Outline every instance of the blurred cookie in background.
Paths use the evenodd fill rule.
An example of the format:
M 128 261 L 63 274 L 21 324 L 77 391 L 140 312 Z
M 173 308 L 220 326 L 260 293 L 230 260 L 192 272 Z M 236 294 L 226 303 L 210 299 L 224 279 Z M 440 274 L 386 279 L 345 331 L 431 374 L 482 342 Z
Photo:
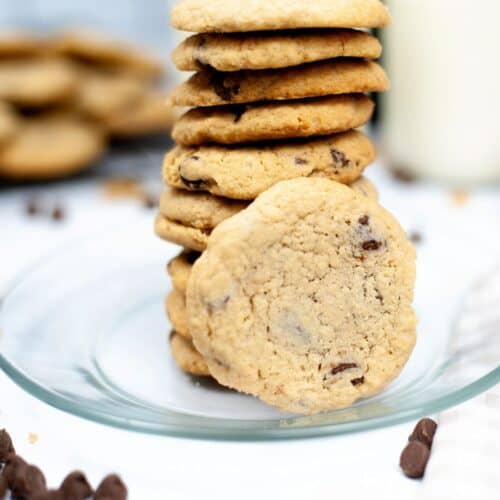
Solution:
M 162 64 L 154 59 L 147 50 L 93 31 L 82 29 L 74 29 L 43 36 L 17 31 L 0 32 L 0 178 L 16 181 L 50 180 L 72 175 L 89 167 L 105 152 L 107 144 L 114 138 L 120 139 L 121 154 L 129 147 L 131 152 L 137 150 L 138 144 L 131 140 L 139 137 L 142 142 L 149 136 L 165 135 L 167 142 L 174 117 L 173 107 L 168 101 L 160 80 L 164 72 Z
M 14 135 L 19 127 L 19 121 L 17 116 L 12 107 L 7 104 L 0 101 L 0 148 L 10 140 L 11 140 Z
M 73 97 L 76 91 L 77 80 L 74 72 L 69 64 L 61 59 L 43 57 L 39 59 L 29 58 L 0 60 L 0 98 L 22 108 L 43 107 L 59 105 Z
M 85 63 L 95 67 L 98 66 L 106 69 L 129 73 L 146 80 L 156 80 L 163 75 L 164 68 L 160 61 L 156 60 L 146 49 L 139 48 L 127 42 L 119 40 L 100 32 L 82 28 L 75 28 L 66 30 L 53 38 L 50 48 L 57 53 L 77 61 Z
M 145 91 L 136 101 L 114 113 L 105 121 L 104 125 L 109 134 L 113 137 L 124 139 L 128 138 L 144 136 L 150 134 L 165 133 L 169 133 L 176 116 L 174 109 L 167 101 L 167 95 L 159 91 Z
M 45 48 L 44 42 L 29 32 L 15 29 L 3 30 L 0 33 L 0 58 L 16 58 L 36 56 L 41 54 Z
M 49 113 L 21 119 L 18 131 L 10 142 L 0 150 L 0 177 L 16 180 L 43 180 L 69 176 L 82 170 L 97 160 L 105 150 L 105 138 L 99 127 L 83 120 L 78 116 L 70 114 Z

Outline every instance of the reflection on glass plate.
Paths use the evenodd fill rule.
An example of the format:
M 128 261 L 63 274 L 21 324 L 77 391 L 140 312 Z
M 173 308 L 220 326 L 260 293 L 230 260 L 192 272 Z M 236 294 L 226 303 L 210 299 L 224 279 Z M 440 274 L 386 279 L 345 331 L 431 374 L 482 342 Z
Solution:
M 385 426 L 433 413 L 459 403 L 487 389 L 500 380 L 500 309 L 500 269 L 491 273 L 468 294 L 453 329 L 419 336 L 416 350 L 401 376 L 385 391 L 376 397 L 361 401 L 351 408 L 311 417 L 284 415 L 253 398 L 224 389 L 211 381 L 189 377 L 175 367 L 168 350 L 167 337 L 170 327 L 163 312 L 163 297 L 171 286 L 165 271 L 166 261 L 178 252 L 178 248 L 152 238 L 150 224 L 138 223 L 78 242 L 35 266 L 15 283 L 0 304 L 0 365 L 13 380 L 36 397 L 60 409 L 100 422 L 133 430 L 159 434 L 234 439 L 266 439 L 299 437 L 350 432 Z M 421 323 L 425 324 L 425 311 L 420 311 Z

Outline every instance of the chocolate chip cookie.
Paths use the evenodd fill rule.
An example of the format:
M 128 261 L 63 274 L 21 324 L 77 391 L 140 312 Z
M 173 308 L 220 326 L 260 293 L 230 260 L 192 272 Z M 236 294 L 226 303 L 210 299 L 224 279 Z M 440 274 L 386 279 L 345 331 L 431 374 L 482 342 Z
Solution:
M 374 107 L 373 101 L 362 93 L 308 99 L 256 104 L 195 108 L 184 114 L 176 123 L 173 130 L 173 138 L 179 144 L 188 146 L 209 143 L 233 144 L 237 143 L 325 135 L 347 131 L 365 124 L 371 117 Z
M 376 59 L 381 56 L 382 48 L 380 42 L 374 37 L 363 31 L 344 29 L 314 30 L 275 31 L 253 33 L 206 33 L 193 35 L 185 40 L 173 53 L 173 60 L 179 70 L 196 71 L 209 67 L 219 71 L 255 70 L 287 67 L 339 57 L 352 57 L 368 59 Z
M 388 91 L 389 85 L 388 78 L 381 66 L 372 61 L 339 58 L 331 60 L 306 64 L 296 67 L 279 69 L 225 73 L 208 70 L 201 71 L 192 76 L 188 81 L 180 85 L 172 92 L 172 103 L 181 106 L 211 106 L 273 100 L 285 100 L 353 93 Z
M 10 140 L 14 135 L 17 131 L 19 127 L 19 120 L 14 110 L 10 106 L 5 103 L 0 102 L 0 148 Z
M 105 149 L 105 139 L 99 128 L 72 115 L 58 114 L 50 114 L 22 120 L 18 130 L 14 137 L 0 152 L 0 177 L 18 180 L 46 180 L 71 175 L 89 166 L 99 158 Z
M 57 59 L 9 59 L 0 61 L 0 99 L 21 107 L 44 107 L 63 103 L 73 96 L 76 90 L 77 78 L 71 66 L 67 62 Z
M 365 135 L 358 131 L 351 131 L 308 141 L 301 140 L 231 147 L 213 146 L 188 147 L 177 146 L 165 156 L 163 170 L 163 176 L 166 183 L 174 187 L 195 191 L 207 191 L 215 195 L 242 200 L 251 200 L 279 181 L 299 177 L 319 176 L 347 184 L 352 183 L 360 177 L 363 171 L 375 158 L 375 147 Z
M 210 234 L 215 227 L 223 221 L 239 212 L 248 206 L 248 202 L 232 200 L 227 198 L 222 198 L 203 192 L 191 192 L 167 187 L 160 200 L 160 214 L 157 221 L 157 233 L 163 238 L 186 247 L 200 251 L 206 248 Z M 374 200 L 378 200 L 378 193 L 375 187 L 368 179 L 362 177 L 348 186 L 355 191 Z M 180 289 L 185 294 L 185 286 Z
M 169 342 L 172 355 L 178 366 L 186 373 L 196 376 L 210 376 L 210 372 L 204 359 L 198 351 L 196 350 L 191 341 L 174 331 L 173 331 L 170 336 Z
M 185 296 L 187 291 L 187 284 L 192 267 L 194 263 L 201 254 L 198 252 L 185 250 L 170 261 L 167 265 L 167 271 L 175 290 L 176 290 Z
M 187 322 L 186 299 L 184 294 L 174 289 L 167 296 L 165 300 L 165 308 L 173 328 L 178 334 L 189 340 L 191 339 Z
M 393 216 L 375 202 L 357 194 L 343 185 L 325 179 L 301 178 L 277 184 L 264 193 L 245 210 L 220 224 L 213 232 L 207 249 L 195 263 L 188 282 L 187 297 L 188 326 L 196 349 L 204 356 L 211 374 L 221 384 L 258 397 L 281 410 L 304 414 L 312 414 L 348 406 L 359 399 L 379 393 L 399 374 L 412 351 L 415 341 L 415 316 L 412 306 L 415 277 L 415 252 L 405 233 Z
M 177 29 L 187 31 L 204 33 L 209 32 L 237 32 L 307 28 L 349 28 L 353 27 L 366 28 L 382 27 L 388 25 L 391 20 L 388 10 L 380 0 L 316 0 L 312 2 L 305 2 L 301 0 L 257 0 L 250 2 L 241 2 L 233 0 L 184 0 L 173 8 L 171 18 L 172 25 Z

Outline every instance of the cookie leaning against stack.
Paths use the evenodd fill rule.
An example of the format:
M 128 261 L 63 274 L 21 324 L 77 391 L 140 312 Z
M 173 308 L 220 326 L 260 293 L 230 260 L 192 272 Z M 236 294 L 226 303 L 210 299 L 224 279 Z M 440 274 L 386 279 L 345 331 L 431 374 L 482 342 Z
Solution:
M 356 129 L 369 121 L 375 105 L 366 93 L 388 90 L 389 82 L 382 68 L 373 61 L 381 55 L 381 44 L 370 34 L 354 29 L 385 26 L 391 18 L 380 0 L 320 0 L 311 4 L 298 0 L 276 0 L 247 3 L 231 0 L 183 0 L 172 12 L 173 27 L 195 32 L 176 49 L 173 57 L 178 69 L 197 72 L 171 94 L 174 105 L 192 107 L 174 124 L 173 137 L 178 145 L 164 157 L 163 178 L 168 187 L 162 197 L 155 230 L 160 237 L 186 247 L 184 252 L 169 263 L 168 270 L 175 289 L 166 299 L 166 309 L 176 332 L 171 343 L 173 355 L 183 370 L 200 373 L 199 360 L 204 359 L 203 374 L 211 374 L 222 384 L 254 395 L 282 409 L 304 413 L 313 413 L 351 404 L 355 399 L 380 391 L 402 368 L 414 344 L 414 320 L 411 304 L 413 281 L 413 252 L 398 224 L 377 203 L 377 190 L 361 175 L 376 156 L 371 140 Z

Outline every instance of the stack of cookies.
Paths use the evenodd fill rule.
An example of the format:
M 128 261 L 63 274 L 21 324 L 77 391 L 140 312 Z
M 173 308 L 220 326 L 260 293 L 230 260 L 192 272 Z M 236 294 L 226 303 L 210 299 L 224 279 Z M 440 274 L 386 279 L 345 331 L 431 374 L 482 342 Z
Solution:
M 367 93 L 387 91 L 389 84 L 383 69 L 373 60 L 381 56 L 381 44 L 369 33 L 355 29 L 385 26 L 391 18 L 380 0 L 324 0 L 313 2 L 282 0 L 244 2 L 231 0 L 184 0 L 173 10 L 172 21 L 175 28 L 195 33 L 176 49 L 173 57 L 178 69 L 197 72 L 172 93 L 173 104 L 191 108 L 174 124 L 173 137 L 177 146 L 164 157 L 163 177 L 167 187 L 161 199 L 155 230 L 160 237 L 185 247 L 182 253 L 167 265 L 174 289 L 166 298 L 166 308 L 174 330 L 171 337 L 172 354 L 182 369 L 196 375 L 210 375 L 226 386 L 255 395 L 284 410 L 312 413 L 350 404 L 358 398 L 376 392 L 399 372 L 410 352 L 414 339 L 411 305 L 413 251 L 408 246 L 403 266 L 406 274 L 399 292 L 404 319 L 404 348 L 393 348 L 395 362 L 380 370 L 372 368 L 373 378 L 367 379 L 366 355 L 376 349 L 358 326 L 374 313 L 356 303 L 356 293 L 377 308 L 391 307 L 380 297 L 391 288 L 383 276 L 391 280 L 402 270 L 390 268 L 406 238 L 397 223 L 377 205 L 377 191 L 362 173 L 375 158 L 375 147 L 364 133 L 356 129 L 369 121 L 375 105 Z M 308 344 L 310 339 L 330 323 L 343 326 L 346 338 Z M 352 246 L 353 237 L 362 248 L 346 261 L 338 282 L 329 273 L 340 265 L 327 262 Z M 398 243 L 379 260 L 381 271 L 363 269 L 368 254 L 379 254 L 389 233 Z M 313 327 L 314 320 L 300 317 L 301 302 L 325 321 Z M 400 330 L 387 331 L 388 324 L 398 323 L 389 312 L 389 323 L 372 319 L 392 339 Z M 341 215 L 342 223 L 331 218 L 332 235 L 325 231 L 331 209 Z M 343 310 L 343 324 L 333 312 L 337 306 Z M 299 224 L 305 220 L 318 227 L 317 231 Z M 369 284 L 360 286 L 361 273 Z M 310 281 L 303 276 L 304 269 L 310 271 Z M 317 374 L 308 373 L 312 361 Z M 332 390 L 346 381 L 346 389 Z M 355 343 L 358 355 L 349 352 Z
M 15 180 L 37 180 L 57 178 L 73 174 L 91 165 L 104 153 L 108 139 L 117 138 L 123 139 L 169 130 L 172 120 L 172 110 L 165 103 L 165 94 L 156 86 L 163 73 L 163 66 L 139 49 L 101 34 L 79 30 L 69 30 L 50 37 L 39 38 L 24 32 L 0 32 L 0 177 Z

